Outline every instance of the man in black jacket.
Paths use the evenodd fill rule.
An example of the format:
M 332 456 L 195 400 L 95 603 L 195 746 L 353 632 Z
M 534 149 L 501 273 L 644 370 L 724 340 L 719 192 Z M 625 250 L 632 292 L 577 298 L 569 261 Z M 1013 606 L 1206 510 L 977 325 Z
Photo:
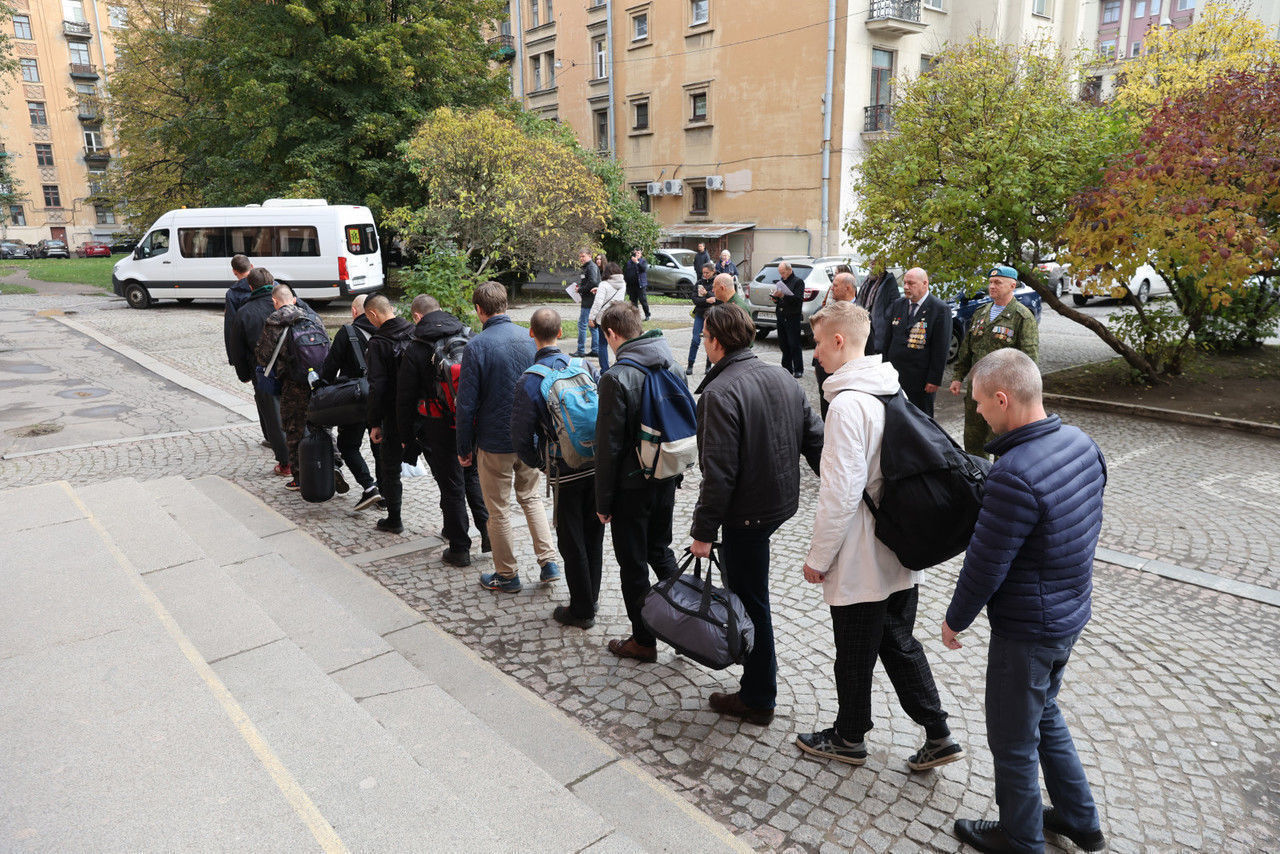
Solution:
M 287 443 L 281 420 L 279 397 L 267 388 L 268 383 L 257 373 L 254 352 L 267 318 L 276 310 L 271 297 L 275 282 L 270 272 L 263 268 L 255 268 L 246 277 L 250 293 L 233 315 L 231 331 L 226 341 L 229 360 L 242 383 L 253 383 L 255 400 L 261 427 L 276 460 L 275 475 L 292 477 Z
M 578 358 L 597 355 L 597 335 L 589 327 L 590 313 L 594 303 L 595 292 L 601 281 L 601 273 L 588 250 L 584 249 L 579 254 L 582 274 L 578 287 L 580 302 L 580 309 L 577 340 L 577 349 L 572 355 Z M 584 351 L 589 335 L 590 341 L 591 353 Z
M 716 302 L 714 293 L 715 267 L 709 264 L 700 269 L 701 277 L 693 287 L 691 298 L 693 306 L 693 322 L 692 333 L 685 376 L 692 376 L 698 353 L 701 348 L 701 335 L 707 308 Z M 706 370 L 710 370 L 710 363 L 706 362 Z
M 782 367 L 796 378 L 803 377 L 803 352 L 801 340 L 801 329 L 804 289 L 804 280 L 794 274 L 792 266 L 786 260 L 778 264 L 779 281 L 770 295 L 775 304 L 779 341 L 782 353 Z
M 375 329 L 364 312 L 366 295 L 356 295 L 351 304 L 352 322 L 342 327 L 335 335 L 328 354 L 320 372 L 320 379 L 328 384 L 340 379 L 367 377 L 367 347 Z M 361 452 L 366 425 L 362 422 L 338 425 L 336 445 L 342 458 L 364 491 L 354 509 L 363 510 L 379 501 L 381 496 Z
M 410 306 L 415 325 L 412 339 L 401 357 L 396 390 L 397 426 L 403 441 L 416 440 L 438 487 L 444 538 L 449 545 L 441 560 L 450 565 L 462 567 L 471 565 L 468 508 L 481 535 L 481 552 L 491 551 L 487 530 L 488 514 L 482 495 L 476 466 L 461 467 L 456 454 L 456 427 L 453 413 L 441 398 L 439 371 L 435 357 L 436 343 L 468 334 L 467 327 L 455 316 L 442 310 L 437 300 L 429 295 L 417 295 Z
M 232 273 L 236 281 L 224 294 L 224 343 L 228 358 L 228 363 L 234 365 L 231 356 L 231 340 L 236 312 L 250 296 L 252 289 L 247 279 L 254 266 L 248 257 L 242 254 L 232 256 L 231 263 Z
M 704 242 L 698 242 L 693 266 L 695 271 L 701 271 L 706 265 L 710 264 L 714 265 L 710 255 L 707 251 Z
M 417 448 L 411 437 L 402 437 L 398 428 L 396 413 L 396 386 L 400 355 L 406 347 L 414 331 L 413 323 L 397 316 L 389 300 L 379 293 L 366 301 L 366 315 L 376 330 L 370 340 L 367 352 L 368 376 L 370 388 L 367 421 L 371 443 L 380 446 L 376 454 L 377 486 L 387 506 L 387 517 L 375 523 L 378 530 L 399 534 L 403 532 L 401 513 L 402 496 L 401 465 L 404 460 L 417 458 Z
M 777 673 L 768 584 L 770 538 L 773 532 L 798 510 L 800 480 L 798 462 L 802 455 L 817 474 L 823 445 L 823 424 L 811 409 L 804 391 L 783 371 L 759 359 L 750 348 L 755 326 L 744 314 L 730 306 L 714 306 L 707 311 L 704 341 L 713 368 L 698 388 L 698 443 L 702 480 L 691 529 L 693 555 L 706 558 L 719 532 L 726 585 L 740 597 L 755 626 L 754 646 L 744 664 L 739 692 L 711 694 L 711 710 L 765 726 L 773 719 L 777 690 Z
M 871 317 L 871 336 L 867 342 L 866 355 L 875 355 L 884 353 L 886 348 L 892 307 L 900 295 L 899 287 L 895 276 L 886 269 L 881 268 L 881 272 L 872 272 L 858 289 L 855 303 L 868 311 Z M 873 266 L 880 267 L 883 263 L 881 259 L 876 259 Z
M 929 293 L 928 273 L 916 266 L 905 273 L 903 283 L 904 297 L 895 302 L 890 313 L 889 330 L 885 359 L 897 370 L 902 388 L 909 400 L 928 415 L 933 416 L 935 397 L 943 378 L 952 331 L 952 314 L 948 304 Z
M 641 606 L 650 587 L 648 567 L 652 567 L 660 580 L 678 573 L 676 559 L 670 548 L 675 494 L 681 477 L 650 481 L 640 469 L 638 458 L 641 398 L 647 372 L 622 360 L 633 360 L 644 367 L 665 369 L 684 380 L 660 329 L 644 332 L 639 311 L 627 303 L 614 303 L 599 316 L 598 323 L 616 356 L 615 364 L 600 377 L 595 444 L 595 492 L 599 522 L 610 525 L 612 542 L 619 566 L 622 591 L 632 630 L 630 638 L 610 640 L 607 649 L 616 655 L 646 662 L 656 661 L 656 639 L 641 619 Z
M 627 295 L 631 302 L 642 309 L 645 320 L 649 320 L 651 314 L 647 298 L 647 275 L 648 263 L 643 256 L 643 252 L 638 248 L 634 248 L 625 266 L 623 271 L 627 289 Z

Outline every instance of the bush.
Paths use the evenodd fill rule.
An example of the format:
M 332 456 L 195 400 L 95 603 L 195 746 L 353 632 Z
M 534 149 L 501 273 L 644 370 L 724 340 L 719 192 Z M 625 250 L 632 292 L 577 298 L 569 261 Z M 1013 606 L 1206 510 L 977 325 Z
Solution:
M 423 252 L 415 266 L 402 274 L 401 279 L 405 297 L 404 307 L 401 312 L 407 314 L 407 307 L 414 297 L 420 294 L 427 294 L 437 299 L 443 310 L 455 315 L 474 329 L 477 319 L 473 311 L 472 295 L 475 287 L 486 279 L 470 269 L 464 256 L 457 251 L 438 250 Z
M 1151 366 L 1155 374 L 1181 374 L 1184 358 L 1188 352 L 1187 339 L 1189 334 L 1186 320 L 1172 300 L 1149 304 L 1144 310 L 1118 313 L 1109 318 L 1108 324 L 1114 334 L 1125 344 L 1140 354 Z M 1144 379 L 1135 375 L 1135 380 Z
M 1196 334 L 1197 341 L 1210 350 L 1221 352 L 1257 347 L 1267 338 L 1275 335 L 1280 321 L 1280 286 L 1269 279 L 1252 279 L 1233 293 L 1231 301 L 1220 306 L 1208 316 Z

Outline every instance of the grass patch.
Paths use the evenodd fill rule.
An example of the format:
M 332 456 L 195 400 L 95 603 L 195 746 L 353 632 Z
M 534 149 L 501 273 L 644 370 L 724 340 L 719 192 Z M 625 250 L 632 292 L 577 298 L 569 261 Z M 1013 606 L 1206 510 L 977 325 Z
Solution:
M 39 281 L 78 284 L 94 286 L 107 291 L 111 290 L 111 273 L 116 257 L 74 258 L 68 259 L 7 259 L 0 269 L 0 274 L 10 274 L 19 269 L 25 270 L 28 276 Z
M 36 293 L 35 289 L 23 285 L 11 284 L 0 282 L 0 295 L 5 295 L 28 294 Z M 1 270 L 0 275 L 4 274 Z
M 1254 349 L 1228 353 L 1208 353 L 1197 355 L 1186 368 L 1182 376 L 1171 378 L 1169 383 L 1151 386 L 1133 384 L 1131 368 L 1120 358 L 1055 372 L 1044 376 L 1044 391 L 1052 393 L 1268 423 L 1280 423 L 1280 346 L 1265 346 Z

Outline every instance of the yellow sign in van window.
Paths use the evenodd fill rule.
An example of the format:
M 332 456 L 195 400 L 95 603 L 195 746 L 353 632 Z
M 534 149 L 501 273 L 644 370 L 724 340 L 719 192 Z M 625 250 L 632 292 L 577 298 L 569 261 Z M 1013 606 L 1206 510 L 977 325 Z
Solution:
M 360 253 L 361 249 L 361 228 L 354 226 L 347 227 L 347 239 L 349 250 L 354 253 Z

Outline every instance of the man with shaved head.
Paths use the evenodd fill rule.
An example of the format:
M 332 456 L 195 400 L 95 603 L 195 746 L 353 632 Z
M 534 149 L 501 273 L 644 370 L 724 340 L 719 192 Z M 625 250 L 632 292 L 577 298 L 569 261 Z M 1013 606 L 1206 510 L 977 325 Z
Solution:
M 847 272 L 848 268 L 842 264 L 843 270 L 834 276 L 823 307 L 840 302 L 854 302 L 857 294 L 857 284 L 852 272 Z M 830 376 L 823 367 L 815 352 L 812 362 L 818 387 L 821 417 L 825 421 L 830 404 L 824 395 L 823 390 L 825 380 Z
M 344 326 L 335 333 L 329 353 L 320 371 L 320 379 L 327 383 L 367 376 L 367 351 L 369 341 L 376 330 L 364 312 L 366 295 L 361 294 L 353 299 L 350 307 L 352 322 Z M 360 450 L 366 433 L 364 420 L 351 424 L 337 425 L 337 449 L 363 491 L 354 509 L 362 510 L 377 502 L 381 496 Z
M 922 268 L 914 267 L 906 272 L 903 281 L 904 296 L 892 305 L 885 359 L 897 370 L 901 387 L 909 400 L 928 415 L 933 416 L 935 396 L 942 382 L 951 338 L 952 318 L 949 306 L 929 291 L 928 275 Z

